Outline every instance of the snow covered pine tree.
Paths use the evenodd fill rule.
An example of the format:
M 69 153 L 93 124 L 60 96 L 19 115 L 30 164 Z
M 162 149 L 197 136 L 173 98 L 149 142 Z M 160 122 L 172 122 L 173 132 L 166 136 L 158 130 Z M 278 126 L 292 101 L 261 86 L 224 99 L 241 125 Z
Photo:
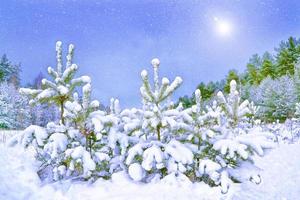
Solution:
M 222 108 L 221 117 L 217 124 L 211 129 L 215 132 L 206 144 L 208 148 L 204 148 L 203 154 L 199 164 L 199 173 L 208 176 L 210 180 L 210 184 L 221 185 L 223 194 L 227 192 L 233 180 L 234 181 L 241 182 L 241 181 L 250 180 L 256 183 L 260 183 L 260 177 L 258 173 L 258 168 L 254 166 L 253 155 L 256 154 L 263 157 L 264 149 L 272 148 L 275 144 L 270 139 L 274 136 L 270 133 L 262 132 L 257 129 L 250 129 L 248 125 L 249 121 L 247 118 L 250 112 L 248 99 L 242 102 L 239 94 L 236 88 L 236 83 L 233 79 L 230 83 L 230 93 L 226 99 L 221 91 L 217 94 L 219 106 Z
M 65 124 L 63 115 L 64 111 L 64 106 L 66 101 L 72 99 L 72 95 L 74 91 L 77 86 L 81 86 L 85 84 L 90 83 L 91 79 L 87 76 L 83 76 L 74 79 L 74 75 L 75 75 L 78 69 L 77 65 L 72 63 L 73 56 L 74 50 L 74 45 L 69 45 L 68 54 L 66 57 L 67 60 L 65 70 L 63 69 L 62 54 L 62 42 L 58 41 L 56 44 L 56 49 L 57 55 L 56 53 L 57 63 L 57 70 L 55 70 L 51 67 L 48 67 L 48 73 L 53 80 L 54 81 L 50 81 L 46 79 L 42 80 L 42 89 L 37 89 L 21 88 L 20 93 L 31 97 L 30 104 L 34 104 L 38 102 L 45 102 L 54 103 L 59 106 L 61 114 L 61 124 Z
M 60 108 L 61 116 L 60 125 L 50 121 L 45 128 L 33 125 L 28 127 L 25 131 L 11 140 L 11 143 L 19 143 L 26 147 L 31 146 L 35 147 L 37 159 L 41 162 L 41 166 L 39 170 L 40 175 L 44 178 L 57 180 L 66 177 L 72 177 L 87 178 L 91 177 L 98 167 L 92 158 L 97 155 L 87 151 L 85 146 L 91 134 L 98 131 L 92 129 L 100 125 L 93 126 L 94 118 L 99 117 L 95 111 L 99 105 L 99 102 L 95 101 L 90 102 L 91 85 L 90 84 L 91 80 L 88 76 L 84 76 L 77 78 L 73 78 L 78 69 L 77 65 L 72 63 L 74 45 L 70 44 L 68 54 L 66 57 L 67 61 L 65 69 L 63 68 L 62 59 L 62 44 L 59 40 L 56 44 L 57 60 L 57 71 L 50 67 L 48 69 L 49 75 L 53 78 L 53 82 L 45 79 L 42 80 L 42 89 L 35 89 L 21 88 L 20 92 L 30 97 L 30 104 L 41 102 L 55 103 Z M 83 98 L 82 103 L 79 103 L 77 93 L 73 94 L 76 87 L 85 84 L 83 91 Z M 65 119 L 67 119 L 67 124 Z
M 183 176 L 187 179 L 183 174 L 185 172 L 189 169 L 193 161 L 193 154 L 189 149 L 175 139 L 176 133 L 180 132 L 181 126 L 181 123 L 176 119 L 180 117 L 179 112 L 170 101 L 165 102 L 182 83 L 182 79 L 178 77 L 170 84 L 168 78 L 163 78 L 161 85 L 159 82 L 158 70 L 160 62 L 157 58 L 151 61 L 154 71 L 154 89 L 152 90 L 149 80 L 147 71 L 143 70 L 141 74 L 143 84 L 140 90 L 141 92 L 143 103 L 144 104 L 141 119 L 143 123 L 136 123 L 139 128 L 133 128 L 131 129 L 139 132 L 139 140 L 128 151 L 128 155 L 125 162 L 128 167 L 129 165 L 128 171 L 131 178 L 136 181 L 143 181 L 148 182 L 157 180 L 168 175 L 168 179 L 177 176 Z

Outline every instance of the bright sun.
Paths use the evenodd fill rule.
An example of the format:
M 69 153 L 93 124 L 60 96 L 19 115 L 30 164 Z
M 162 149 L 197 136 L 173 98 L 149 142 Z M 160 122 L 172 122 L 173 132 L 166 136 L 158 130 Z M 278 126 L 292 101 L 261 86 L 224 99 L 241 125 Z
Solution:
M 227 21 L 218 19 L 217 17 L 214 17 L 214 19 L 216 26 L 216 30 L 219 35 L 224 36 L 229 36 L 232 32 L 232 25 Z

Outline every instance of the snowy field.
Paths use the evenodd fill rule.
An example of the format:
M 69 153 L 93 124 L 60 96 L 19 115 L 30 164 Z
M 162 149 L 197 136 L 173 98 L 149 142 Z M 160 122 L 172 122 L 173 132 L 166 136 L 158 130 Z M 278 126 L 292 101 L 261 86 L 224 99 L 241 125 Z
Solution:
M 238 184 L 231 188 L 229 193 L 225 195 L 221 194 L 219 187 L 211 188 L 205 184 L 199 183 L 194 184 L 185 179 L 181 180 L 179 179 L 175 181 L 166 178 L 157 183 L 142 184 L 133 182 L 121 173 L 114 175 L 111 181 L 99 180 L 92 184 L 79 182 L 63 181 L 59 183 L 49 184 L 42 184 L 36 172 L 37 166 L 34 165 L 34 158 L 29 150 L 25 152 L 23 148 L 17 147 L 7 147 L 3 142 L 0 146 L 0 195 L 1 199 L 15 200 L 40 199 L 55 199 L 59 200 L 76 199 L 111 199 L 115 200 L 124 199 L 184 199 L 239 199 L 243 200 L 248 199 L 276 199 L 280 200 L 287 199 L 299 199 L 300 193 L 300 161 L 299 157 L 300 153 L 300 144 L 281 144 L 262 158 L 256 158 L 257 165 L 262 169 L 262 173 L 263 181 L 259 186 L 249 182 Z
M 6 140 L 14 135 L 18 134 L 19 133 L 23 131 L 21 130 L 12 130 L 14 131 L 8 130 L 1 130 L 0 133 L 0 142 L 4 143 L 5 141 L 6 143 Z

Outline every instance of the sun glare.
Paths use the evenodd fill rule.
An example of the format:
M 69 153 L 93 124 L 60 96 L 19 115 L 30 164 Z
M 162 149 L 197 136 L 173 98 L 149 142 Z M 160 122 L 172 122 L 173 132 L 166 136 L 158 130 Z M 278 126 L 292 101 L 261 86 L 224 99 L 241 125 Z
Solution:
M 224 36 L 230 36 L 232 32 L 232 26 L 230 22 L 223 20 L 218 19 L 220 18 L 214 17 L 214 19 L 216 27 L 216 31 L 219 35 Z

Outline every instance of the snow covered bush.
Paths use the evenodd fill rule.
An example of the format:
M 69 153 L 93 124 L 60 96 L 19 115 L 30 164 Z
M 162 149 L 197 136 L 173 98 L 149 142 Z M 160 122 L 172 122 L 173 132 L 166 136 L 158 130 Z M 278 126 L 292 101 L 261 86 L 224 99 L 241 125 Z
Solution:
M 174 81 L 170 85 L 170 81 L 166 78 L 162 78 L 161 86 L 159 82 L 158 70 L 160 62 L 158 59 L 153 59 L 152 64 L 154 71 L 154 87 L 153 91 L 149 82 L 148 73 L 145 69 L 142 71 L 141 75 L 143 83 L 142 87 L 140 89 L 143 100 L 144 105 L 143 122 L 143 127 L 145 131 L 146 137 L 157 137 L 157 141 L 163 141 L 167 139 L 172 130 L 178 128 L 175 119 L 177 113 L 174 113 L 173 104 L 169 100 L 166 104 L 162 104 L 166 99 L 170 97 L 175 90 L 181 85 L 182 81 L 181 77 L 176 77 Z
M 20 134 L 14 137 L 10 141 L 10 145 L 18 143 L 25 147 L 33 147 L 36 153 L 35 155 L 40 165 L 38 172 L 41 178 L 50 181 L 68 177 L 89 178 L 92 176 L 96 169 L 96 164 L 93 160 L 91 154 L 84 147 L 84 138 L 79 130 L 49 122 L 46 128 L 38 126 L 31 125 Z
M 126 136 L 119 131 L 120 120 L 118 114 L 117 107 L 118 101 L 114 99 L 114 110 L 108 113 L 104 111 L 98 110 L 99 102 L 97 101 L 90 101 L 91 91 L 91 87 L 89 83 L 83 87 L 83 93 L 82 100 L 79 99 L 77 93 L 74 93 L 74 101 L 66 101 L 64 116 L 66 120 L 66 125 L 67 129 L 65 133 L 66 135 L 63 140 L 68 142 L 67 147 L 61 150 L 62 156 L 56 156 L 62 159 L 59 166 L 52 171 L 57 174 L 59 178 L 64 178 L 73 177 L 94 180 L 100 177 L 108 179 L 115 170 L 123 169 L 121 163 L 119 162 L 125 159 L 121 159 L 117 162 L 120 155 L 122 155 L 126 152 L 127 144 Z M 49 149 L 53 151 L 51 147 L 51 140 L 48 140 L 46 146 L 50 145 Z M 53 138 L 53 142 L 57 141 L 60 138 Z M 58 137 L 63 137 L 60 133 Z
M 248 100 L 242 101 L 236 87 L 236 83 L 233 79 L 230 84 L 230 92 L 227 98 L 220 92 L 217 94 L 219 106 L 223 109 L 220 113 L 218 123 L 210 129 L 215 133 L 208 140 L 206 146 L 202 147 L 202 150 L 200 154 L 202 158 L 199 163 L 199 170 L 197 174 L 203 180 L 212 185 L 221 185 L 222 190 L 225 194 L 233 181 L 237 181 L 252 180 L 258 183 L 259 175 L 253 172 L 257 169 L 253 162 L 253 155 L 256 154 L 260 156 L 264 156 L 264 149 L 272 148 L 274 146 L 271 140 L 272 134 L 256 129 L 252 129 L 248 127 L 249 120 L 247 119 L 250 112 Z M 240 169 L 244 169 L 246 173 L 239 173 Z
M 128 167 L 128 171 L 131 178 L 137 181 L 143 181 L 147 182 L 154 181 L 167 175 L 170 174 L 180 175 L 191 169 L 191 165 L 193 161 L 193 154 L 186 146 L 175 139 L 185 127 L 185 124 L 179 120 L 181 110 L 174 107 L 173 103 L 168 99 L 177 88 L 181 85 L 182 81 L 181 77 L 176 77 L 174 81 L 170 84 L 170 82 L 167 78 L 163 78 L 161 82 L 159 81 L 158 70 L 160 62 L 158 59 L 152 59 L 152 64 L 154 72 L 154 88 L 150 84 L 147 71 L 143 70 L 141 74 L 143 84 L 140 89 L 143 102 L 143 110 L 139 112 L 141 116 L 138 121 L 125 126 L 126 129 L 133 130 L 130 135 L 137 135 L 137 140 L 129 148 L 125 163 Z
M 293 119 L 288 119 L 283 123 L 279 123 L 279 121 L 268 124 L 265 124 L 261 126 L 262 128 L 263 129 L 270 132 L 275 136 L 274 141 L 275 142 L 279 144 L 282 143 L 288 143 L 288 144 L 297 142 L 300 138 L 300 124 L 299 119 L 295 118 L 291 118 Z
M 39 173 L 41 177 L 51 180 L 57 180 L 63 178 L 82 178 L 87 179 L 100 176 L 107 177 L 107 167 L 109 159 L 104 147 L 106 146 L 102 141 L 102 132 L 106 124 L 112 123 L 110 118 L 106 118 L 106 113 L 102 111 L 98 110 L 99 105 L 99 101 L 90 101 L 91 91 L 90 78 L 86 76 L 78 78 L 74 78 L 75 74 L 78 69 L 77 65 L 72 63 L 74 46 L 70 45 L 65 69 L 63 68 L 62 61 L 62 51 L 61 42 L 56 42 L 57 60 L 57 69 L 56 71 L 49 66 L 48 73 L 54 80 L 53 82 L 43 79 L 42 82 L 42 89 L 35 89 L 21 88 L 20 92 L 31 97 L 30 103 L 33 104 L 46 102 L 55 104 L 60 107 L 61 116 L 61 120 L 59 124 L 53 122 L 49 122 L 46 127 L 30 126 L 22 133 L 13 138 L 10 143 L 13 144 L 17 142 L 25 147 L 33 146 L 36 152 L 36 156 L 40 163 Z M 76 87 L 85 84 L 82 89 L 82 99 L 79 99 L 78 94 L 74 92 Z
M 180 139 L 187 144 L 190 144 L 189 147 L 194 154 L 194 159 L 193 172 L 189 176 L 195 180 L 199 179 L 201 181 L 205 179 L 203 173 L 199 173 L 200 161 L 203 165 L 203 159 L 209 156 L 205 152 L 213 147 L 210 141 L 216 134 L 215 129 L 217 129 L 219 124 L 221 124 L 221 117 L 223 113 L 222 108 L 218 106 L 216 101 L 213 102 L 211 106 L 207 105 L 204 109 L 201 99 L 201 93 L 198 88 L 195 92 L 195 96 L 196 104 L 182 112 L 183 120 L 187 125 L 190 129 L 185 129 L 184 137 Z
M 220 91 L 217 95 L 217 101 L 212 102 L 212 105 L 208 105 L 204 108 L 201 101 L 201 95 L 200 90 L 195 90 L 195 95 L 196 105 L 183 111 L 181 115 L 184 116 L 183 120 L 191 129 L 186 129 L 184 142 L 188 144 L 194 155 L 193 173 L 189 175 L 196 181 L 203 181 L 212 186 L 221 185 L 222 192 L 226 193 L 232 182 L 250 180 L 258 181 L 259 176 L 253 172 L 258 170 L 253 163 L 252 155 L 256 154 L 262 156 L 264 149 L 273 147 L 273 141 L 268 139 L 273 136 L 258 129 L 253 129 L 253 121 L 258 108 L 254 104 L 253 102 L 249 103 L 248 100 L 242 101 L 240 96 L 236 88 L 236 82 L 231 80 L 230 87 L 230 92 L 227 98 Z M 244 170 L 242 174 L 239 172 L 242 168 Z
M 86 137 L 86 149 L 91 149 L 92 144 L 91 143 L 92 138 L 95 136 L 94 130 L 94 126 L 93 122 L 94 120 L 92 117 L 92 112 L 97 110 L 99 106 L 99 101 L 95 100 L 91 102 L 90 100 L 91 94 L 91 84 L 86 84 L 82 89 L 82 99 L 80 102 L 78 95 L 78 93 L 74 93 L 73 97 L 73 101 L 67 101 L 65 104 L 65 110 L 63 114 L 63 116 L 66 120 L 67 126 L 75 127 L 77 129 Z
M 5 129 L 22 129 L 30 125 L 31 118 L 30 115 L 30 105 L 29 107 L 27 98 L 19 94 L 18 90 L 17 90 L 15 85 L 9 83 L 3 82 L 0 86 L 0 128 Z

